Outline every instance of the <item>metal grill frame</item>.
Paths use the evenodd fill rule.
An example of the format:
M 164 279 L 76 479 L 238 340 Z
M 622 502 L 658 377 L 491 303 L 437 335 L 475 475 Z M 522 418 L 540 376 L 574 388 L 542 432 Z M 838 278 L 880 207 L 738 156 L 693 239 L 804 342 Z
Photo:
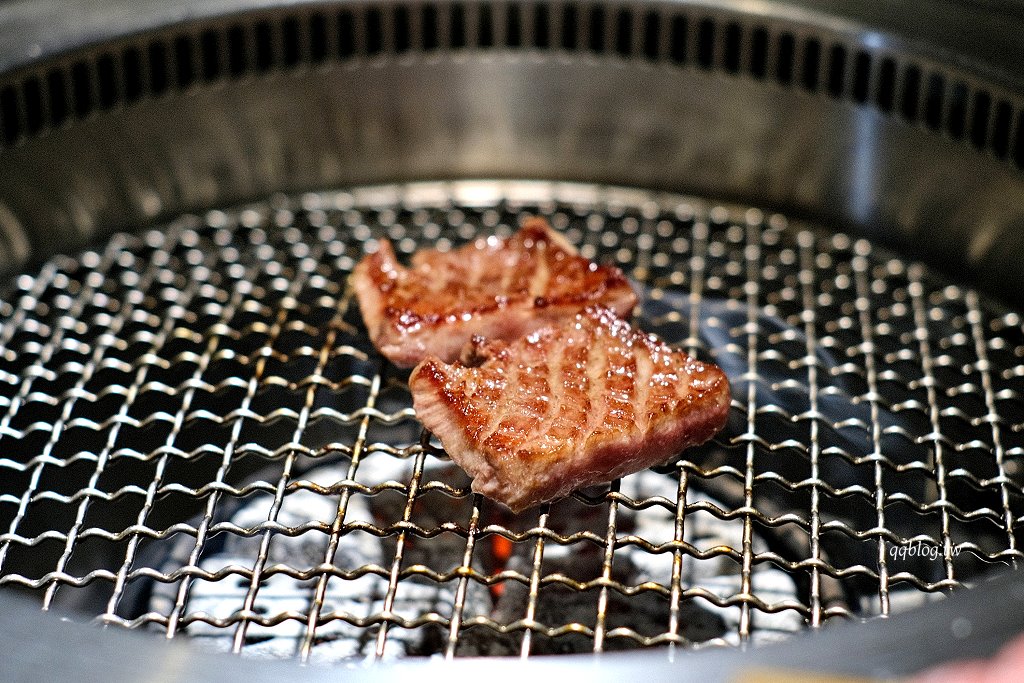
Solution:
M 372 659 L 382 658 L 390 629 L 439 625 L 448 631 L 443 656 L 453 659 L 461 632 L 469 626 L 522 634 L 521 656 L 529 656 L 534 638 L 578 633 L 592 639 L 595 653 L 617 638 L 643 646 L 698 647 L 680 634 L 680 603 L 696 599 L 740 609 L 739 640 L 750 640 L 753 614 L 794 610 L 814 629 L 834 618 L 863 616 L 862 610 L 824 600 L 823 582 L 860 577 L 877 583 L 878 615 L 889 616 L 891 586 L 904 583 L 927 595 L 963 586 L 954 562 L 962 550 L 989 564 L 1015 564 L 1020 557 L 1015 535 L 1024 514 L 1018 459 L 1020 422 L 1001 415 L 998 405 L 1023 395 L 1004 385 L 1022 380 L 1020 365 L 1002 370 L 989 356 L 1017 352 L 991 340 L 1021 325 L 1018 314 L 993 308 L 973 290 L 941 285 L 921 264 L 905 264 L 864 241 L 824 233 L 751 209 L 644 191 L 576 184 L 468 181 L 385 186 L 272 200 L 273 211 L 250 207 L 183 218 L 164 230 L 114 237 L 101 252 L 50 261 L 16 299 L 0 304 L 3 362 L 20 362 L 14 339 L 22 330 L 45 340 L 20 347 L 36 357 L 30 365 L 0 378 L 18 389 L 5 400 L 0 436 L 14 441 L 48 433 L 41 453 L 24 463 L 2 458 L 0 467 L 30 476 L 23 495 L 3 494 L 0 503 L 17 508 L 9 528 L 0 537 L 0 584 L 42 591 L 44 610 L 54 605 L 60 590 L 108 581 L 113 588 L 98 622 L 132 628 L 155 625 L 171 638 L 196 620 L 233 630 L 233 651 L 243 652 L 250 626 L 273 627 L 289 620 L 305 625 L 296 655 L 306 662 L 314 650 L 317 627 L 338 617 L 376 631 Z M 797 415 L 759 401 L 754 381 L 736 383 L 733 410 L 746 424 L 718 446 L 742 454 L 743 470 L 724 463 L 710 469 L 687 456 L 678 467 L 678 500 L 630 500 L 614 484 L 607 493 L 573 495 L 583 505 L 608 505 L 605 533 L 552 531 L 550 505 L 537 512 L 537 522 L 522 532 L 485 521 L 487 502 L 475 495 L 467 524 L 445 527 L 466 537 L 461 565 L 448 574 L 421 568 L 412 573 L 458 585 L 451 615 L 426 614 L 410 621 L 392 612 L 399 584 L 411 574 L 403 564 L 407 542 L 437 535 L 413 522 L 414 505 L 424 489 L 460 498 L 472 495 L 466 489 L 422 480 L 425 458 L 441 455 L 428 439 L 398 448 L 368 441 L 371 428 L 410 420 L 411 407 L 385 413 L 376 406 L 387 381 L 384 375 L 329 378 L 325 368 L 340 355 L 367 361 L 367 350 L 338 340 L 353 333 L 351 295 L 343 283 L 322 274 L 325 260 L 353 265 L 355 256 L 329 235 L 348 230 L 360 249 L 403 210 L 452 209 L 479 210 L 486 231 L 503 223 L 494 206 L 571 216 L 586 256 L 617 255 L 639 281 L 663 271 L 661 285 L 682 288 L 690 305 L 690 318 L 671 312 L 651 323 L 685 326 L 689 333 L 678 341 L 695 354 L 717 359 L 701 336 L 698 311 L 710 292 L 735 292 L 746 322 L 732 343 L 746 362 L 745 378 L 758 378 L 765 363 L 790 362 L 793 383 L 807 388 L 807 409 Z M 829 482 L 818 468 L 825 456 L 817 433 L 828 425 L 821 408 L 820 346 L 846 348 L 819 335 L 822 296 L 840 292 L 823 288 L 821 273 L 837 267 L 822 245 L 851 253 L 844 281 L 850 304 L 844 318 L 859 327 L 860 339 L 838 374 L 850 373 L 862 361 L 871 422 L 866 428 L 870 452 L 844 457 L 871 468 L 874 489 Z M 330 578 L 350 578 L 333 566 L 350 498 L 390 489 L 406 495 L 401 520 L 372 532 L 396 537 L 396 551 L 384 571 L 389 584 L 382 612 L 368 617 L 323 613 Z M 244 336 L 230 321 L 246 311 L 264 314 L 263 341 L 245 359 L 252 375 L 220 383 L 243 392 L 239 407 L 222 416 L 191 410 L 198 396 L 218 389 L 203 378 L 224 344 Z M 236 274 L 231 292 L 167 269 L 176 248 L 185 255 L 178 265 L 212 278 L 224 251 L 203 251 L 196 230 L 205 225 L 215 244 L 236 225 L 262 235 L 254 244 L 254 254 L 271 254 L 267 232 L 281 231 L 293 268 L 256 259 Z M 926 417 L 928 432 L 909 436 L 929 451 L 931 462 L 894 463 L 883 451 L 883 383 L 896 380 L 924 392 L 925 402 L 910 397 L 905 408 Z M 900 537 L 886 526 L 887 507 L 895 502 L 884 487 L 886 471 L 930 472 L 934 466 L 934 500 L 901 501 L 938 520 L 938 534 Z M 182 450 L 176 442 L 186 422 L 200 418 L 231 427 L 213 480 L 195 488 L 163 480 L 173 460 L 209 456 L 209 449 Z M 890 355 L 893 362 L 919 361 L 920 377 L 909 380 L 880 367 L 879 307 L 872 302 L 886 274 L 906 280 L 899 318 L 911 323 L 911 346 Z M 229 470 L 242 447 L 255 454 L 261 447 L 240 437 L 247 421 L 259 425 L 278 419 L 295 424 L 287 443 L 258 455 L 282 462 L 279 478 L 232 485 Z M 669 622 L 663 633 L 647 637 L 628 627 L 609 628 L 606 613 L 611 590 L 626 596 L 650 589 L 669 599 Z M 524 618 L 504 624 L 462 614 L 470 581 L 489 585 L 510 579 L 530 586 Z M 594 624 L 552 625 L 535 620 L 538 596 L 551 583 L 598 593 Z M 186 613 L 191 582 L 220 580 L 237 575 L 250 583 L 243 604 L 227 621 Z M 602 574 L 584 582 L 543 574 L 544 546 L 581 541 L 603 547 Z M 471 565 L 477 541 L 492 533 L 532 546 L 532 572 L 483 576 Z M 673 556 L 669 586 L 625 586 L 612 578 L 616 552 L 626 545 Z M 262 579 L 277 572 L 315 581 L 309 611 L 263 615 L 255 609 Z M 147 579 L 179 582 L 174 612 L 125 618 L 116 612 L 128 583 Z M 284 497 L 298 487 L 338 497 L 335 519 L 289 530 L 276 522 Z M 808 603 L 768 604 L 751 587 L 756 566 L 766 563 L 809 576 Z M 717 558 L 736 561 L 743 581 L 740 593 L 724 597 L 681 582 L 683 562 Z M 759 315 L 793 303 L 802 309 L 803 355 L 790 359 L 767 347 Z M 260 540 L 251 567 L 228 567 L 214 574 L 197 566 L 208 538 L 222 532 Z M 307 568 L 267 564 L 273 536 L 315 531 L 327 534 L 322 563 Z M 742 522 L 742 547 L 702 549 L 683 540 L 688 515 L 700 512 Z M 674 540 L 658 544 L 617 533 L 619 509 L 637 511 L 654 506 L 673 510 Z M 141 544 L 183 533 L 196 538 L 187 562 L 170 575 L 135 566 Z M 106 391 L 124 399 L 116 413 L 100 423 L 74 415 L 77 404 L 101 399 L 86 387 L 97 372 L 122 369 L 133 381 Z M 247 530 L 214 520 L 221 497 L 243 497 L 256 491 L 273 496 L 264 525 Z M 361 457 L 382 450 L 415 462 L 409 483 L 368 486 L 356 480 Z M 820 542 L 827 531 L 877 543 L 878 568 L 832 565 Z M 808 556 L 797 559 L 754 551 L 755 528 L 791 525 L 807 528 Z M 340 454 L 350 458 L 347 478 L 327 490 L 291 477 L 298 459 Z M 730 511 L 684 502 L 695 481 L 721 477 L 742 481 L 742 504 Z M 916 544 L 941 549 L 942 577 L 934 581 L 889 567 L 892 548 Z M 162 496 L 208 496 L 199 523 L 179 522 L 165 529 L 149 527 L 148 518 Z M 91 504 L 127 496 L 143 498 L 135 523 L 116 532 L 85 524 Z M 78 544 L 90 537 L 126 544 L 120 564 L 79 574 L 68 572 Z M 774 518 L 758 508 L 754 490 L 770 483 L 810 494 L 806 520 L 791 513 Z M 64 544 L 55 568 L 38 577 L 3 571 L 9 554 L 53 541 Z M 871 500 L 877 520 L 864 531 L 822 514 L 821 499 L 848 495 Z M 98 487 L 109 464 L 121 456 L 155 463 L 151 480 L 110 492 Z M 71 529 L 26 536 L 19 530 L 35 504 L 73 505 Z M 809 476 L 795 482 L 756 468 L 758 453 L 799 449 L 808 458 Z M 86 487 L 69 495 L 39 487 L 48 470 L 81 463 L 95 463 Z M 302 444 L 309 423 L 324 417 L 358 429 L 354 441 L 309 448 Z M 75 384 L 57 397 L 33 388 L 58 377 L 51 361 L 67 351 L 84 356 Z M 948 495 L 950 481 L 968 482 L 999 497 L 1001 509 L 963 510 Z M 979 518 L 1004 525 L 1005 547 L 994 551 L 953 537 Z M 52 455 L 62 436 L 79 427 L 107 435 L 101 452 L 82 451 L 63 459 Z M 116 303 L 103 292 L 110 272 L 142 292 L 159 285 L 167 312 L 154 318 L 151 299 L 134 295 Z M 168 424 L 166 440 L 148 453 L 116 447 L 122 430 Z M 791 238 L 792 282 L 766 288 L 763 275 L 781 240 Z M 933 337 L 931 316 L 945 304 L 961 306 L 959 344 Z M 318 391 L 342 391 L 355 385 L 367 391 L 362 405 L 349 412 L 315 406 Z M 982 449 L 994 460 L 996 475 L 986 478 L 946 463 L 957 451 Z M 65 310 L 39 320 L 38 306 L 48 287 L 69 284 L 85 272 Z M 140 319 L 154 328 L 140 337 L 149 348 L 131 365 L 115 357 L 125 346 L 121 332 Z M 762 421 L 779 417 L 808 430 L 807 442 L 770 442 L 763 436 Z M 623 254 L 617 244 L 605 244 L 602 219 L 587 223 L 587 215 L 629 222 L 635 246 Z M 300 406 L 260 412 L 252 405 L 269 385 L 302 395 Z M 936 374 L 955 365 L 951 349 L 973 353 L 969 375 L 979 380 L 949 387 Z M 176 410 L 134 417 L 131 410 L 138 396 L 155 393 L 181 399 Z M 947 420 L 962 417 L 988 433 L 988 441 L 958 442 L 945 433 Z M 202 334 L 181 325 L 196 298 L 211 301 L 214 319 Z M 89 347 L 79 339 L 85 314 L 108 307 L 107 330 Z M 274 374 L 267 366 L 296 357 L 314 362 L 313 372 L 298 382 Z M 668 221 L 681 249 L 667 261 L 652 250 L 661 221 Z M 195 365 L 189 378 L 174 387 L 148 377 L 171 362 Z M 32 402 L 60 412 L 56 420 L 15 427 L 19 412 Z M 284 354 L 276 347 L 283 334 L 323 335 L 319 347 L 299 346 Z M 945 401 L 960 395 L 979 399 L 981 413 L 953 412 Z M 298 229 L 273 217 L 316 216 L 308 241 Z M 319 328 L 292 317 L 318 306 L 331 314 Z M 203 350 L 182 351 L 168 361 L 160 353 L 178 339 Z M 744 257 L 722 271 L 724 249 L 730 240 Z M 136 248 L 150 249 L 150 259 L 138 273 L 129 255 Z M 478 228 L 460 219 L 448 228 L 468 239 Z M 333 226 L 326 213 L 353 217 L 352 225 Z M 260 287 L 279 302 L 275 310 L 260 302 Z M 383 221 L 372 228 L 362 223 L 365 210 Z M 312 305 L 303 299 L 310 283 L 317 294 Z M 664 292 L 657 282 L 648 294 L 657 301 Z M 800 340 L 783 332 L 780 344 Z M 399 241 L 400 251 L 420 245 Z

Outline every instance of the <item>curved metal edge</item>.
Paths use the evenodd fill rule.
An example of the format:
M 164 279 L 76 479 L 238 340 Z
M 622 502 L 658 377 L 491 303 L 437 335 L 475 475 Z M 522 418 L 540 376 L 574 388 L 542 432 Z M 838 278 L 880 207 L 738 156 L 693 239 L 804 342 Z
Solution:
M 910 0 L 898 3 L 852 2 L 844 0 L 672 0 L 679 3 L 791 21 L 800 24 L 824 26 L 855 35 L 869 48 L 885 44 L 896 50 L 913 46 L 913 51 L 986 76 L 1011 89 L 1024 84 L 1024 54 L 1019 45 L 1020 28 L 1024 23 L 1024 8 L 1005 0 L 972 0 L 969 11 L 962 0 Z M 90 0 L 71 4 L 63 0 L 13 0 L 0 8 L 0 75 L 83 48 L 180 23 L 226 16 L 242 12 L 328 4 L 330 0 L 176 0 Z
M 182 0 L 175 2 L 160 0 L 93 0 L 71 3 L 60 0 L 14 0 L 0 7 L 0 73 L 7 73 L 38 62 L 64 55 L 86 47 L 185 22 L 228 15 L 236 12 L 311 4 L 308 0 Z
M 541 676 L 548 680 L 570 679 L 601 683 L 620 683 L 642 671 L 645 680 L 711 683 L 744 680 L 754 672 L 801 672 L 857 675 L 875 678 L 890 678 L 921 671 L 950 660 L 986 657 L 1024 629 L 1024 579 L 1016 572 L 1008 572 L 933 604 L 870 623 L 845 623 L 795 637 L 778 644 L 741 650 L 716 650 L 675 653 L 663 650 L 605 655 L 569 655 L 533 658 L 529 660 L 484 658 L 445 661 L 430 659 L 347 668 L 308 666 L 279 661 L 266 662 L 201 651 L 181 641 L 168 642 L 147 634 L 107 630 L 58 620 L 57 615 L 41 613 L 31 602 L 10 592 L 0 592 L 0 631 L 5 633 L 5 654 L 0 660 L 0 679 L 12 683 L 62 679 L 101 683 L 158 679 L 166 683 L 216 680 L 222 683 L 276 683 L 281 680 L 367 682 L 421 676 L 428 666 L 431 675 L 459 680 L 516 681 Z

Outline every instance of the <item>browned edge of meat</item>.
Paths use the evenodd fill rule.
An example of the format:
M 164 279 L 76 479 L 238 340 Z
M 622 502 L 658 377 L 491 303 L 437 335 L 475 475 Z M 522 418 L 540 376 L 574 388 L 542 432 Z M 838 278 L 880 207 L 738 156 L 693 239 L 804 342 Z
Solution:
M 388 239 L 381 240 L 378 251 L 364 258 L 353 271 L 353 287 L 372 343 L 398 367 L 411 367 L 430 355 L 452 363 L 463 347 L 475 334 L 492 339 L 513 340 L 595 303 L 607 306 L 621 316 L 629 315 L 638 299 L 623 272 L 614 266 L 598 265 L 580 256 L 570 243 L 543 219 L 534 217 L 525 221 L 521 230 L 506 240 L 484 237 L 448 253 L 425 249 L 414 254 L 410 268 L 400 264 Z
M 699 361 L 616 318 L 609 309 L 589 308 L 555 326 L 545 327 L 511 344 L 477 340 L 466 350 L 466 359 L 480 365 L 476 368 L 429 358 L 420 363 L 409 378 L 418 419 L 439 439 L 450 457 L 473 478 L 473 490 L 502 503 L 517 512 L 564 496 L 576 489 L 605 482 L 670 460 L 687 448 L 705 442 L 726 425 L 730 404 L 728 379 L 717 366 Z M 576 334 L 575 344 L 589 343 L 584 362 L 572 357 L 563 339 Z M 631 415 L 622 400 L 613 407 L 613 395 L 630 399 L 636 404 Z M 613 366 L 608 354 L 620 348 L 630 350 Z M 539 418 L 544 391 L 552 413 Z M 549 352 L 558 369 L 546 367 L 541 357 Z M 670 386 L 664 378 L 674 376 L 686 385 Z M 554 391 L 547 376 L 564 385 Z M 608 346 L 594 354 L 593 347 Z

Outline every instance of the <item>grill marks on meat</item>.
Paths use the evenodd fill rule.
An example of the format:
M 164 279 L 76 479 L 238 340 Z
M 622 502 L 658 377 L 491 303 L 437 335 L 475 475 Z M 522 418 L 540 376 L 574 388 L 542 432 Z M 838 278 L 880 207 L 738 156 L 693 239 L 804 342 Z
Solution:
M 484 238 L 446 254 L 432 249 L 415 253 L 410 269 L 400 265 L 389 241 L 382 240 L 378 252 L 363 259 L 353 272 L 355 293 L 372 342 L 393 364 L 410 368 L 429 355 L 447 362 L 456 360 L 462 348 L 474 335 L 510 341 L 573 314 L 589 304 L 603 304 L 622 316 L 629 315 L 637 297 L 619 268 L 598 265 L 578 255 L 575 249 L 542 218 L 532 218 L 510 239 Z
M 636 297 L 622 271 L 581 258 L 572 246 L 542 219 L 531 219 L 511 239 L 485 238 L 449 253 L 422 251 L 414 255 L 409 269 L 401 265 L 388 241 L 356 267 L 353 286 L 372 341 L 398 367 L 417 366 L 409 378 L 415 409 L 422 424 L 439 438 L 453 460 L 473 477 L 473 489 L 518 511 L 565 495 L 577 488 L 608 481 L 668 460 L 686 447 L 707 440 L 725 424 L 730 402 L 728 382 L 718 367 L 697 361 L 622 321 L 636 303 Z
M 463 362 L 450 364 L 432 356 L 419 364 L 409 377 L 415 409 L 424 426 L 438 437 L 452 459 L 473 477 L 473 490 L 499 501 L 516 511 L 566 495 L 577 488 L 604 482 L 665 462 L 683 449 L 705 441 L 724 426 L 730 405 L 729 384 L 722 370 L 711 364 L 702 363 L 631 326 L 605 307 L 591 307 L 510 343 L 474 338 L 463 354 Z

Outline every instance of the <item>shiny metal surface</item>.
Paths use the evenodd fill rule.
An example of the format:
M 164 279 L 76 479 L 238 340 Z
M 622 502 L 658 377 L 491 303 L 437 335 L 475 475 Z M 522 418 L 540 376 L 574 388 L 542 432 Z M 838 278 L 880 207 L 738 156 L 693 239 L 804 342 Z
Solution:
M 860 8 L 845 16 L 826 2 L 769 6 L 758 3 L 667 3 L 606 8 L 602 5 L 451 3 L 296 5 L 274 11 L 267 2 L 247 15 L 236 2 L 175 5 L 173 10 L 141 5 L 117 23 L 102 19 L 121 5 L 99 2 L 84 16 L 57 20 L 67 47 L 153 26 L 152 31 L 47 61 L 61 46 L 30 31 L 52 7 L 18 6 L 8 14 L 12 75 L 0 121 L 8 142 L 0 181 L 0 227 L 10 248 L 4 270 L 60 247 L 79 247 L 98 233 L 153 218 L 283 191 L 429 178 L 480 177 L 567 179 L 643 186 L 742 200 L 821 220 L 896 244 L 1016 302 L 1020 300 L 1021 173 L 1019 51 L 1005 48 L 1017 35 L 1007 11 L 978 11 L 971 21 L 951 21 L 951 5 L 929 2 L 922 21 L 905 22 Z M 966 41 L 964 51 L 950 55 L 948 37 L 990 30 L 986 41 Z M 40 55 L 34 67 L 23 51 Z
M 927 2 L 880 9 L 827 2 L 492 3 L 488 2 L 143 2 L 94 1 L 83 5 L 13 2 L 0 15 L 0 274 L 25 273 L 0 305 L 4 401 L 0 553 L 0 583 L 112 625 L 175 633 L 226 632 L 235 652 L 250 649 L 268 632 L 298 628 L 295 657 L 314 662 L 334 624 L 364 630 L 378 659 L 406 632 L 442 629 L 441 655 L 464 656 L 467 630 L 510 637 L 522 655 L 574 638 L 596 651 L 639 645 L 689 649 L 685 606 L 705 603 L 740 615 L 712 645 L 755 642 L 765 615 L 789 614 L 811 626 L 899 612 L 905 604 L 973 584 L 999 565 L 1018 563 L 1021 511 L 1020 316 L 995 301 L 1022 302 L 1024 121 L 1018 15 L 1010 4 Z M 579 494 L 568 503 L 600 515 L 596 528 L 562 529 L 550 510 L 521 527 L 488 517 L 488 504 L 425 467 L 440 454 L 405 431 L 416 426 L 363 339 L 337 345 L 356 325 L 340 282 L 369 237 L 400 225 L 413 246 L 433 240 L 416 218 L 394 218 L 418 202 L 441 212 L 489 207 L 506 227 L 515 203 L 562 214 L 594 254 L 616 258 L 651 288 L 646 319 L 658 332 L 732 367 L 739 382 L 731 430 L 710 449 L 674 470 L 674 495 Z M 468 613 L 467 591 L 504 582 L 526 588 L 527 606 L 515 619 Z M 383 608 L 360 614 L 329 606 L 330 584 L 360 576 L 384 581 Z M 473 565 L 478 541 L 495 535 L 531 548 L 533 563 L 504 573 Z M 458 586 L 450 609 L 405 615 L 395 607 L 401 589 L 418 581 Z M 396 542 L 382 563 L 338 569 L 337 548 L 353 530 Z M 553 624 L 537 605 L 553 588 L 597 596 L 592 616 Z M 226 616 L 189 609 L 197 585 L 243 581 L 244 597 Z M 580 578 L 550 570 L 551 548 L 574 544 L 600 550 L 597 575 Z M 277 578 L 314 582 L 305 608 L 266 612 L 264 581 Z M 321 563 L 275 560 L 273 539 L 319 533 L 327 543 Z M 618 617 L 609 605 L 646 596 L 667 604 L 668 618 L 654 631 Z M 331 499 L 337 516 L 290 525 L 279 520 L 296 490 Z M 399 516 L 352 526 L 345 516 L 352 497 L 400 496 Z M 577 183 L 398 185 L 355 194 L 295 193 L 368 184 L 481 177 Z M 703 548 L 685 535 L 699 514 L 738 524 L 739 540 Z M 686 564 L 731 566 L 741 586 L 724 594 L 683 579 Z M 413 464 L 407 477 L 357 482 L 362 451 Z M 465 545 L 455 568 L 409 560 L 444 531 Z M 324 491 L 303 477 L 306 463 L 347 457 L 352 475 Z M 673 559 L 667 576 L 635 585 L 614 573 L 644 556 Z M 767 567 L 796 578 L 800 597 L 773 602 L 752 578 Z M 222 514 L 228 500 L 269 496 L 263 520 L 244 529 Z M 466 515 L 426 525 L 414 516 L 423 495 L 450 498 Z M 203 566 L 225 536 L 252 546 L 242 565 Z M 667 512 L 674 532 L 660 540 L 622 529 Z M 172 588 L 173 610 L 148 610 L 137 593 L 153 583 Z M 188 551 L 173 565 L 150 562 L 146 548 L 181 546 Z M 354 390 L 360 400 L 341 408 L 317 401 Z M 247 214 L 206 210 L 258 199 Z M 364 364 L 333 376 L 328 367 L 338 361 Z M 879 671 L 908 671 L 925 663 L 918 658 Z M 94 253 L 44 261 L 92 245 Z M 916 545 L 928 557 L 893 556 Z M 140 232 L 192 212 L 165 230 Z
M 687 649 L 769 642 L 832 621 L 887 616 L 1018 563 L 1024 500 L 1020 317 L 860 239 L 790 223 L 783 215 L 666 193 L 578 184 L 502 180 L 381 186 L 289 197 L 181 218 L 138 235 L 117 234 L 99 250 L 49 261 L 36 276 L 20 276 L 3 304 L 1 467 L 11 476 L 0 491 L 0 585 L 33 591 L 46 609 L 71 609 L 104 625 L 185 635 L 216 649 L 330 664 L 432 653 L 452 657 L 612 650 L 663 645 Z M 416 421 L 404 379 L 371 347 L 353 304 L 346 275 L 376 239 L 388 235 L 405 255 L 428 243 L 447 249 L 484 232 L 509 233 L 524 215 L 543 214 L 588 256 L 616 261 L 645 290 L 638 323 L 727 371 L 735 396 L 728 429 L 659 474 L 650 470 L 515 517 L 479 496 Z M 490 549 L 503 538 L 513 559 L 495 562 Z M 719 630 L 695 629 L 698 621 L 722 622 Z M 730 529 L 706 531 L 711 517 Z
M 395 663 L 388 668 L 360 667 L 340 671 L 330 668 L 302 667 L 290 662 L 249 660 L 197 651 L 178 641 L 169 642 L 135 633 L 107 632 L 74 624 L 60 623 L 11 595 L 0 593 L 0 626 L 12 646 L 11 651 L 0 663 L 0 672 L 12 683 L 28 683 L 66 677 L 86 683 L 141 680 L 158 673 L 160 681 L 171 683 L 211 680 L 233 683 L 291 680 L 368 682 L 431 675 L 513 682 L 532 675 L 556 678 L 584 677 L 589 681 L 614 683 L 643 671 L 645 680 L 718 683 L 762 677 L 792 678 L 794 671 L 820 676 L 822 671 L 887 679 L 912 673 L 954 657 L 992 657 L 999 645 L 1021 630 L 1024 611 L 1024 591 L 1016 575 L 1005 575 L 939 603 L 871 624 L 871 629 L 850 623 L 798 637 L 777 645 L 738 651 L 682 652 L 667 658 L 664 652 L 625 653 L 500 660 L 480 658 L 440 661 Z M 893 647 L 897 642 L 926 642 L 928 647 Z M 990 604 L 998 604 L 1003 608 L 992 612 Z

